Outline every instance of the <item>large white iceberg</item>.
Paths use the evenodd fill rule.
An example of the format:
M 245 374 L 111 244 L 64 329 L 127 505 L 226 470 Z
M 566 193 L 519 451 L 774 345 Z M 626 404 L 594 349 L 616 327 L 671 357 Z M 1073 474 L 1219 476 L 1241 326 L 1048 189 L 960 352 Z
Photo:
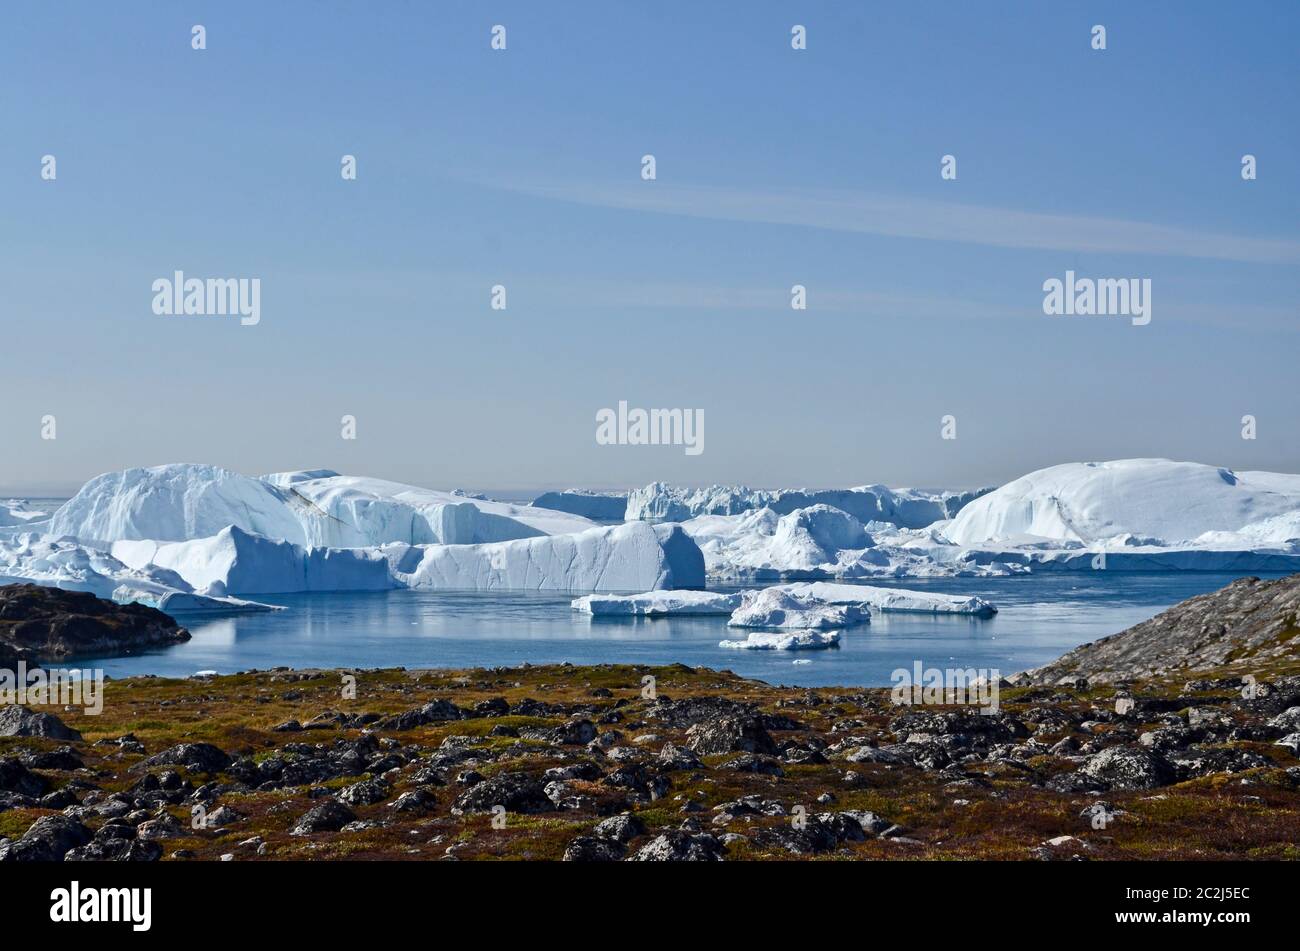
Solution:
M 389 575 L 387 560 L 379 550 L 324 548 L 298 545 L 279 539 L 270 539 L 229 525 L 211 537 L 180 542 L 160 543 L 148 540 L 115 542 L 110 549 L 113 557 L 135 569 L 163 568 L 175 573 L 197 592 L 214 595 L 330 591 L 384 590 L 395 586 Z
M 123 603 L 137 602 L 149 605 L 172 614 L 210 613 L 238 613 L 278 610 L 277 606 L 217 595 L 199 594 L 175 572 L 158 566 L 131 567 L 104 551 L 84 546 L 69 538 L 53 539 L 33 534 L 0 540 L 0 585 L 26 582 L 45 586 L 92 593 L 99 597 Z
M 90 481 L 54 514 L 48 531 L 55 536 L 71 536 L 88 543 L 108 543 L 126 540 L 185 541 L 211 537 L 230 525 L 252 534 L 313 547 L 373 547 L 393 542 L 413 544 L 474 544 L 581 531 L 593 524 L 579 516 L 368 478 L 342 476 L 327 470 L 279 473 L 258 480 L 210 465 L 176 464 L 104 474 Z
M 572 534 L 551 536 L 480 545 L 408 546 L 398 544 L 384 547 L 394 579 L 407 587 L 439 589 L 637 591 L 659 588 L 702 587 L 705 579 L 704 561 L 698 547 L 678 525 L 653 525 L 635 522 Z
M 1300 476 L 1261 472 L 1240 472 L 1199 464 L 1156 459 L 1130 459 L 1109 462 L 1071 463 L 1038 470 L 1009 483 L 965 506 L 943 531 L 947 539 L 959 546 L 1036 539 L 1085 545 L 1117 543 L 1129 546 L 1171 546 L 1193 542 L 1207 533 L 1219 533 L 1218 541 L 1226 541 L 1225 533 L 1239 533 L 1255 524 L 1300 511 Z

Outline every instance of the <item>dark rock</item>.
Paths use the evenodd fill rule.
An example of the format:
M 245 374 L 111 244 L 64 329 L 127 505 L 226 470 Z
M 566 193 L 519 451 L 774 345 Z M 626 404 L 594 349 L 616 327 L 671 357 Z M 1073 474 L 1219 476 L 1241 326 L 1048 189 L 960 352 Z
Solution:
M 305 835 L 321 832 L 330 832 L 337 831 L 357 818 L 353 812 L 334 798 L 327 798 L 302 816 L 290 831 L 291 835 Z
M 207 743 L 185 743 L 164 750 L 145 760 L 133 768 L 140 769 L 162 765 L 181 766 L 193 772 L 207 774 L 212 774 L 223 771 L 232 764 L 232 758 L 214 745 Z
M 642 820 L 633 814 L 627 813 L 610 817 L 597 824 L 592 831 L 595 836 L 625 844 L 634 838 L 645 833 L 646 829 Z
M 568 862 L 608 862 L 621 860 L 625 853 L 625 846 L 617 840 L 592 836 L 579 836 L 571 841 L 563 853 L 562 860 Z
M 189 640 L 191 635 L 167 615 L 153 608 L 137 604 L 120 605 L 91 594 L 29 584 L 0 585 L 0 646 L 13 658 L 30 662 L 74 656 L 112 656 L 133 653 L 142 649 L 169 646 Z
M 16 758 L 0 758 L 0 790 L 34 798 L 41 796 L 47 791 L 49 784 L 44 778 L 31 772 Z
M 91 830 L 79 822 L 61 815 L 40 817 L 28 828 L 21 838 L 0 845 L 0 861 L 24 861 L 58 862 L 63 860 L 65 853 L 76 847 L 84 845 L 92 839 Z
M 476 784 L 456 799 L 451 810 L 453 814 L 478 813 L 492 812 L 495 806 L 502 806 L 508 813 L 531 814 L 552 811 L 555 806 L 545 793 L 544 786 L 526 773 L 510 772 L 499 774 Z
M 68 727 L 57 717 L 45 712 L 33 711 L 22 705 L 7 705 L 0 708 L 0 736 L 46 737 L 51 739 L 81 741 L 82 737 L 79 732 Z
M 1106 749 L 1090 757 L 1081 771 L 1087 776 L 1101 781 L 1116 789 L 1151 789 L 1171 784 L 1178 779 L 1176 769 L 1165 757 L 1150 751 L 1131 747 L 1115 746 Z
M 763 725 L 762 718 L 754 713 L 723 716 L 695 724 L 687 731 L 687 745 L 696 753 L 702 755 L 714 755 L 738 752 L 773 754 L 777 752 L 776 744 Z
M 109 861 L 152 862 L 160 860 L 163 854 L 163 847 L 154 841 L 123 839 L 101 839 L 97 837 L 91 842 L 72 849 L 65 854 L 64 861 Z
M 407 730 L 434 723 L 442 723 L 466 718 L 464 711 L 446 699 L 438 699 L 425 704 L 419 708 L 379 720 L 377 724 L 377 729 L 397 731 Z
M 670 831 L 656 837 L 638 850 L 631 858 L 632 861 L 722 861 L 724 848 L 721 842 L 711 834 Z

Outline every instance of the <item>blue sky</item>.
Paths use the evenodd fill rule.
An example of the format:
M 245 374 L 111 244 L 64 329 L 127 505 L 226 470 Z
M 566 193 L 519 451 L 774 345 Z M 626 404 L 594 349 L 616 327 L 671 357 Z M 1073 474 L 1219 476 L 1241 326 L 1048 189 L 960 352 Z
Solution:
M 1160 455 L 1230 466 L 1300 471 L 1296 375 L 1300 278 L 1300 144 L 1295 103 L 1300 8 L 1285 2 L 1227 11 L 1216 3 L 752 3 L 739 12 L 682 3 L 165 3 L 65 3 L 5 11 L 0 38 L 0 169 L 3 397 L 0 403 L 0 493 L 65 492 L 103 470 L 176 461 L 208 461 L 249 473 L 320 466 L 437 486 L 497 489 L 741 481 L 753 485 L 987 485 L 1057 461 Z M 154 316 L 151 283 L 179 269 L 198 277 L 260 277 L 262 323 Z M 1043 316 L 1042 282 L 1069 269 L 1083 276 L 1151 278 L 1152 322 Z M 595 413 L 618 404 L 703 409 L 706 450 L 595 444 Z M 809 310 L 789 309 L 793 283 L 808 286 Z M 1258 156 L 1258 181 L 1240 179 L 1242 154 Z M 506 285 L 508 310 L 490 310 L 489 287 Z M 793 23 L 808 27 L 808 50 L 789 48 Z M 640 180 L 642 154 L 656 155 L 658 180 Z M 340 179 L 341 155 L 357 156 L 358 180 Z M 958 180 L 940 179 L 941 155 L 957 156 Z M 40 180 L 42 155 L 58 158 L 58 180 Z M 489 30 L 505 24 L 509 48 L 491 51 Z M 1258 417 L 1258 439 L 1240 439 L 1242 415 Z M 1107 26 L 1107 50 L 1090 49 L 1092 25 Z M 357 417 L 357 440 L 339 438 L 343 414 Z M 207 27 L 207 50 L 189 48 L 194 23 Z M 957 440 L 939 438 L 943 415 L 957 417 Z M 57 440 L 40 439 L 44 415 L 57 417 Z

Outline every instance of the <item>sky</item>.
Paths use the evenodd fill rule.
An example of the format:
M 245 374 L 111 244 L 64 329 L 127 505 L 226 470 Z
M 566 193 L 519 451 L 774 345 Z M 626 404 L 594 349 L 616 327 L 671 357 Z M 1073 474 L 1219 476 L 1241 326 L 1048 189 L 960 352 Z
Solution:
M 249 474 L 317 466 L 447 489 L 623 488 L 654 481 L 824 487 L 875 483 L 953 488 L 992 484 L 1062 462 L 1158 455 L 1231 467 L 1299 472 L 1300 61 L 1293 55 L 1300 5 L 1283 1 L 1228 9 L 1211 2 L 895 3 L 759 2 L 738 6 L 683 3 L 167 3 L 22 5 L 0 13 L 0 494 L 64 495 L 101 471 L 174 462 L 209 462 Z M 190 277 L 260 279 L 260 320 L 154 314 L 152 282 L 180 270 Z M 1150 279 L 1151 319 L 1043 314 L 1044 282 L 1070 271 L 1081 277 Z M 619 405 L 702 411 L 704 447 L 598 444 L 596 414 Z M 792 285 L 807 287 L 807 309 L 791 309 Z M 793 25 L 806 27 L 807 49 L 791 49 Z M 1256 156 L 1257 179 L 1242 180 L 1244 154 Z M 342 156 L 356 156 L 356 180 L 341 177 Z M 506 287 L 506 309 L 491 308 L 492 286 Z M 193 25 L 206 27 L 206 49 L 191 48 Z M 1106 26 L 1106 50 L 1092 49 L 1094 25 Z M 942 156 L 956 157 L 956 179 L 941 177 Z M 496 24 L 506 27 L 506 49 L 490 48 Z M 42 179 L 43 156 L 55 156 L 57 178 Z M 655 156 L 655 180 L 642 179 L 644 155 Z

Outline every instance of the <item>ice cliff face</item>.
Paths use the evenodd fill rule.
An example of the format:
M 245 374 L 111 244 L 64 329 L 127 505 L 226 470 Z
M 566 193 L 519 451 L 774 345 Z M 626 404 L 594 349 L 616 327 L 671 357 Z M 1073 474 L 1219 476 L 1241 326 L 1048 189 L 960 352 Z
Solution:
M 630 523 L 614 527 L 598 528 L 575 534 L 470 546 L 429 546 L 414 548 L 397 544 L 386 548 L 393 576 L 400 583 L 413 588 L 629 591 L 669 588 L 703 587 L 705 579 L 704 559 L 698 548 L 679 526 Z

